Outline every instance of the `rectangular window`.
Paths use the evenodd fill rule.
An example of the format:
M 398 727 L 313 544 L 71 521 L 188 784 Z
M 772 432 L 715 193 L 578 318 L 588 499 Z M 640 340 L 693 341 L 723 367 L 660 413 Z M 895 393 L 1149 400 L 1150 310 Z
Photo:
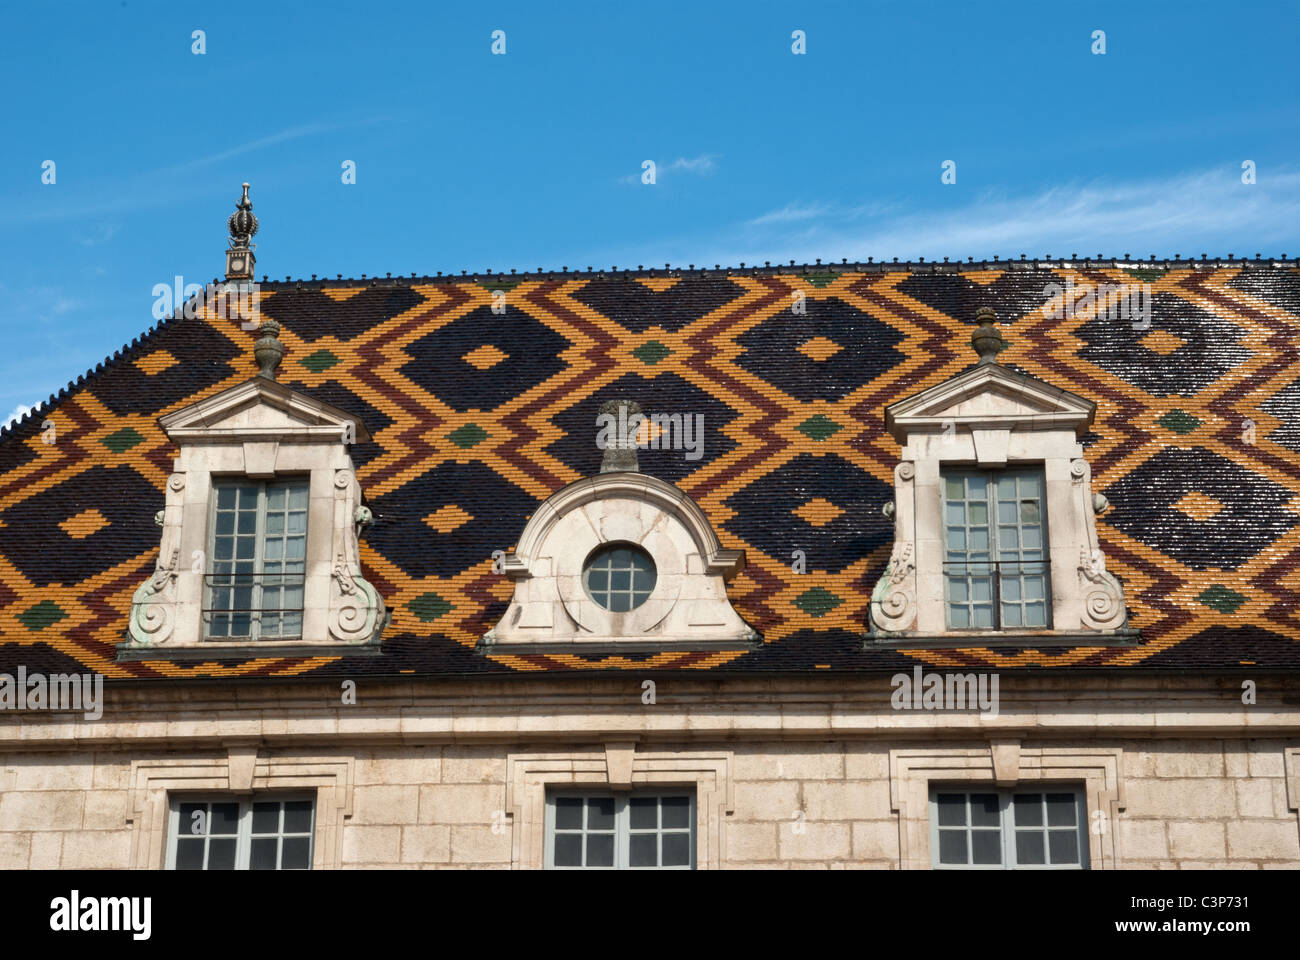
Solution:
M 275 797 L 255 797 L 249 800 L 173 798 L 171 806 L 167 868 L 181 870 L 273 870 L 310 869 L 313 857 L 314 801 L 307 798 Z
M 601 795 L 559 794 L 548 795 L 546 811 L 546 868 L 554 869 L 694 869 L 696 812 L 694 793 L 676 792 L 661 794 Z
M 309 486 L 306 478 L 281 482 L 219 481 L 214 484 L 210 547 L 210 572 L 207 576 L 207 606 L 203 609 L 208 639 L 300 639 L 302 631 L 303 587 L 305 576 L 305 548 Z
M 984 789 L 970 791 L 935 787 L 931 792 L 931 859 L 935 869 L 1086 869 L 1088 865 L 1088 842 L 1086 808 L 1083 791 L 1061 788 L 1051 791 L 1000 790 Z
M 1044 474 L 1041 468 L 1019 468 L 991 472 L 966 469 L 943 470 L 945 541 L 945 599 L 948 629 L 985 629 L 1044 628 L 1049 627 L 1049 572 L 1044 508 Z

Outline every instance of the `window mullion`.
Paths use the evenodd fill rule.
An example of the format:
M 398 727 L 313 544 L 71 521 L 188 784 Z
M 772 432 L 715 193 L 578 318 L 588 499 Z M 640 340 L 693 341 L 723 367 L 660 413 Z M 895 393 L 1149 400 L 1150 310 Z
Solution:
M 1018 866 L 1015 855 L 1015 835 L 1014 817 L 1012 811 L 1012 794 L 1009 790 L 1001 794 L 1001 818 L 1003 838 L 1003 861 L 1005 869 L 1014 869 Z
M 252 640 L 260 640 L 261 626 L 261 615 L 264 568 L 264 545 L 268 496 L 267 483 L 259 484 L 255 528 L 253 591 L 251 591 L 250 634 Z
M 628 849 L 630 845 L 629 817 L 628 812 L 629 805 L 627 796 L 615 794 L 615 869 L 627 869 L 629 864 Z

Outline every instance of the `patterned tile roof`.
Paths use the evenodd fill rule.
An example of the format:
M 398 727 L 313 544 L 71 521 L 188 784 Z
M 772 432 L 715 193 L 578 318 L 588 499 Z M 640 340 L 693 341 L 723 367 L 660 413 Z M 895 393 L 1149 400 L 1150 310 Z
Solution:
M 1300 272 L 1294 262 L 1045 263 L 863 265 L 262 284 L 262 310 L 283 324 L 281 381 L 360 416 L 375 440 L 352 449 L 364 495 L 377 520 L 362 542 L 363 569 L 394 611 L 380 657 L 116 663 L 133 591 L 151 572 L 160 540 L 154 521 L 175 452 L 156 419 L 252 376 L 251 335 L 227 319 L 167 320 L 0 437 L 0 669 L 97 670 L 112 678 L 450 674 L 589 669 L 894 670 L 916 662 L 1020 668 L 1300 668 Z M 1141 646 L 890 652 L 862 647 L 870 590 L 887 560 L 893 528 L 882 515 L 899 449 L 882 425 L 884 408 L 971 365 L 970 322 L 978 305 L 993 306 L 1008 345 L 1000 361 L 1097 401 L 1098 415 L 1085 443 L 1095 486 L 1114 506 L 1097 521 L 1109 568 L 1123 580 Z M 641 470 L 676 483 L 702 506 L 726 547 L 746 549 L 749 566 L 729 585 L 733 604 L 763 637 L 762 649 L 613 657 L 478 655 L 474 645 L 504 612 L 512 584 L 493 570 L 493 551 L 510 549 L 536 505 L 565 484 L 599 470 L 593 423 L 602 400 L 631 396 L 647 411 L 704 415 L 704 456 L 690 461 L 679 451 L 640 451 Z M 1151 331 L 1085 310 L 1064 320 L 1045 317 L 1046 285 L 1117 283 L 1151 284 Z M 506 315 L 491 313 L 495 290 L 507 291 Z M 796 290 L 805 294 L 806 314 L 790 310 Z

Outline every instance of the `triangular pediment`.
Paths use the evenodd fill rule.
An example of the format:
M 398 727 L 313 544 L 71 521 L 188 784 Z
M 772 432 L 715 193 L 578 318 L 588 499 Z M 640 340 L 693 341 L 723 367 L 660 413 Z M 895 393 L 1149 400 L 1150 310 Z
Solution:
M 1096 406 L 1092 401 L 1028 375 L 1015 372 L 994 362 L 980 365 L 886 408 L 886 428 L 901 443 L 908 432 L 939 427 L 948 422 L 971 427 L 1010 428 L 1026 426 L 1072 428 L 1078 433 L 1085 431 L 1092 421 Z
M 371 439 L 362 422 L 354 415 L 265 377 L 258 376 L 158 419 L 170 439 L 177 440 L 208 438 L 212 439 L 265 437 L 271 439 L 346 438 L 346 442 L 365 442 Z

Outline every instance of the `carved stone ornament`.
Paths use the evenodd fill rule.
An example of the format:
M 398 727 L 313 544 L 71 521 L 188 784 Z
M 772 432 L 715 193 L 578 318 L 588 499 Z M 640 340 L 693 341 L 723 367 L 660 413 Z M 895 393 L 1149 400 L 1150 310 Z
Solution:
M 895 540 L 889 563 L 873 589 L 869 615 L 873 633 L 895 633 L 910 629 L 915 622 L 917 611 L 916 593 L 917 589 L 913 538 L 914 532 L 913 494 L 912 489 L 916 473 L 915 463 L 903 460 L 895 468 L 895 500 L 886 505 L 885 515 L 894 521 Z
M 1078 572 L 1082 600 L 1081 619 L 1086 627 L 1097 630 L 1114 630 L 1124 627 L 1126 622 L 1126 606 L 1122 587 L 1118 580 L 1106 570 L 1104 556 L 1098 545 L 1095 526 L 1096 498 L 1090 491 L 1090 467 L 1084 459 L 1075 459 L 1070 466 L 1070 475 L 1076 491 L 1076 502 L 1081 516 L 1087 518 L 1086 529 L 1087 542 L 1080 546 Z

